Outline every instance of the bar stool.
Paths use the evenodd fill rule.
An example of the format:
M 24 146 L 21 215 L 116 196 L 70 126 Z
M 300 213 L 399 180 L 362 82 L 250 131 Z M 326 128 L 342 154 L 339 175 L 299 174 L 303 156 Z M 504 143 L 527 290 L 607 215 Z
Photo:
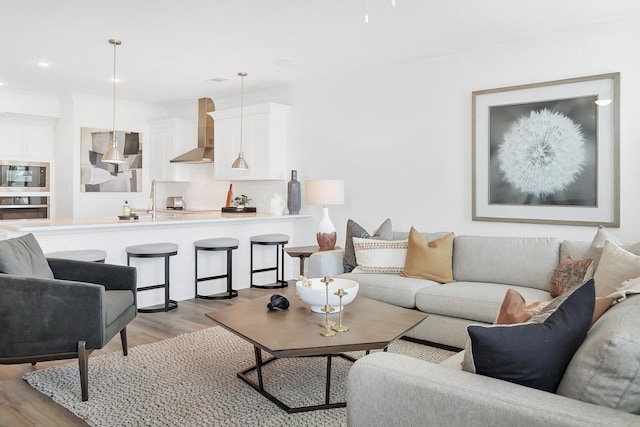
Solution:
M 170 256 L 177 255 L 178 245 L 171 243 L 164 243 L 155 243 L 130 246 L 126 248 L 127 256 L 127 265 L 130 266 L 130 258 L 164 258 L 164 284 L 151 285 L 137 288 L 137 292 L 155 289 L 164 288 L 165 292 L 165 300 L 164 305 L 156 308 L 139 308 L 138 312 L 149 313 L 164 312 L 176 309 L 178 305 L 177 301 L 169 299 L 170 279 Z
M 195 298 L 218 300 L 223 299 L 230 299 L 238 296 L 238 291 L 232 288 L 232 251 L 238 248 L 239 240 L 232 238 L 212 238 L 208 239 L 204 239 L 194 242 L 195 250 Z M 226 274 L 198 278 L 198 251 L 226 251 Z M 205 295 L 198 294 L 198 282 L 221 279 L 226 277 L 227 289 L 225 294 Z
M 81 261 L 92 262 L 97 262 L 104 263 L 106 259 L 107 254 L 105 251 L 97 249 L 84 249 L 82 250 L 78 250 L 58 251 L 49 253 L 45 255 L 48 258 L 64 259 Z
M 264 234 L 250 237 L 250 262 L 251 266 L 250 275 L 250 286 L 256 288 L 268 289 L 283 288 L 288 286 L 288 282 L 284 280 L 284 245 L 288 243 L 289 236 L 284 234 Z M 276 246 L 276 265 L 272 267 L 258 269 L 254 269 L 253 258 L 254 245 L 272 246 Z M 273 284 L 259 285 L 254 284 L 253 279 L 254 273 L 266 272 L 269 271 L 276 271 L 276 280 Z

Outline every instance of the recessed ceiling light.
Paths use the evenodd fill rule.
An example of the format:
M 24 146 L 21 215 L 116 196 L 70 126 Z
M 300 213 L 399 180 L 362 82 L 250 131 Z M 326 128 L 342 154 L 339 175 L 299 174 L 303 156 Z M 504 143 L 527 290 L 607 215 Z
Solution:
M 49 63 L 45 62 L 38 62 L 38 66 L 45 68 L 49 67 L 50 65 Z
M 220 83 L 228 80 L 228 78 L 224 77 L 216 77 L 208 80 L 207 81 L 211 83 Z
M 114 77 L 110 78 L 111 83 L 112 82 L 116 82 L 116 83 L 120 82 L 120 79 L 116 78 L 112 78 Z
M 606 106 L 612 103 L 612 99 L 599 99 L 593 102 L 599 106 Z
M 4 86 L 4 82 L 0 81 L 0 86 Z

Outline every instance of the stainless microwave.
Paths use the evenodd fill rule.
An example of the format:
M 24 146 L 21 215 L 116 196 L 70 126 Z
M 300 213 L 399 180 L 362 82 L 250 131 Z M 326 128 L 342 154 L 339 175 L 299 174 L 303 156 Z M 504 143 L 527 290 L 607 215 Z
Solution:
M 46 162 L 8 161 L 0 161 L 0 191 L 20 191 L 49 192 L 49 181 L 50 165 Z

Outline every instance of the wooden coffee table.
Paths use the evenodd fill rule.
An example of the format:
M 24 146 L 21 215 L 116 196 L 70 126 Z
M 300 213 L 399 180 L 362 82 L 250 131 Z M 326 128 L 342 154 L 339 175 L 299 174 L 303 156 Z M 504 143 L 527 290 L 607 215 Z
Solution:
M 356 360 L 342 353 L 361 350 L 386 349 L 388 345 L 424 320 L 428 316 L 418 311 L 398 307 L 359 296 L 344 309 L 342 323 L 350 327 L 350 331 L 339 333 L 331 337 L 325 337 L 319 334 L 324 329 L 319 324 L 325 319 L 325 315 L 311 312 L 309 305 L 299 299 L 294 289 L 284 289 L 279 294 L 287 297 L 290 302 L 289 310 L 268 311 L 267 305 L 271 298 L 267 296 L 207 313 L 205 315 L 226 329 L 248 341 L 254 346 L 256 365 L 238 373 L 237 376 L 281 408 L 289 413 L 345 407 L 347 402 L 330 403 L 331 357 L 342 357 L 352 361 Z M 327 358 L 327 372 L 324 404 L 291 408 L 265 390 L 262 372 L 262 366 L 279 358 L 304 357 L 322 356 Z M 256 370 L 258 382 L 251 380 L 247 375 Z M 271 354 L 270 358 L 263 360 L 261 350 Z M 329 317 L 337 323 L 337 313 Z

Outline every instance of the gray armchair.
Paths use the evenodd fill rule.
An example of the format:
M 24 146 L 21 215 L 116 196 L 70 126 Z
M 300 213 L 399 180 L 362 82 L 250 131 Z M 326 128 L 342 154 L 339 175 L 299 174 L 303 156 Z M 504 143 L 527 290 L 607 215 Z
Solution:
M 82 401 L 88 400 L 88 357 L 92 350 L 103 348 L 119 331 L 122 343 L 123 355 L 127 355 L 126 325 L 136 317 L 136 268 L 115 265 L 60 259 L 46 259 L 54 278 L 47 278 L 4 273 L 0 273 L 0 364 L 35 363 L 41 361 L 78 358 L 81 383 Z

